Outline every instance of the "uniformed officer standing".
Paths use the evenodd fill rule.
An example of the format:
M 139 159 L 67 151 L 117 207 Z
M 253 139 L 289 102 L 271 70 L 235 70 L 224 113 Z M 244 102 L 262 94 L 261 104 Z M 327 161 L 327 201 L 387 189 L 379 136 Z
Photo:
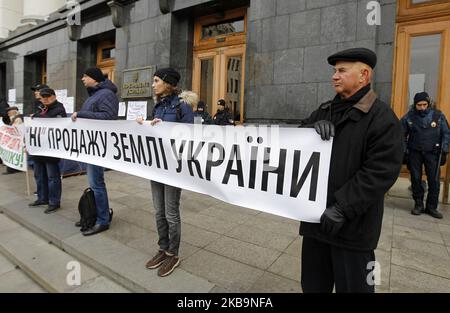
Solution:
M 444 216 L 437 210 L 438 205 L 440 188 L 440 166 L 444 165 L 446 161 L 450 136 L 449 128 L 444 114 L 438 110 L 431 107 L 431 103 L 429 95 L 425 92 L 420 92 L 415 95 L 414 100 L 414 105 L 406 115 L 401 120 L 404 132 L 405 140 L 407 166 L 411 175 L 413 198 L 415 201 L 415 205 L 411 212 L 414 216 L 422 213 L 426 213 L 436 218 L 440 219 Z M 421 183 L 422 177 L 422 166 L 424 165 L 428 183 L 428 192 L 425 209 L 423 204 L 424 193 L 424 189 Z
M 214 116 L 213 120 L 214 124 L 219 125 L 235 125 L 232 115 L 229 111 L 228 107 L 226 107 L 226 103 L 224 99 L 219 99 L 217 103 L 218 108 L 217 112 Z

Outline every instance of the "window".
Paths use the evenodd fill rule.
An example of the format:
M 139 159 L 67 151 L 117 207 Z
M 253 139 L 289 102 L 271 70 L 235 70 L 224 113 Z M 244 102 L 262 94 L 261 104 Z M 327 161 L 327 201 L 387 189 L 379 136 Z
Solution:
M 397 22 L 404 22 L 418 20 L 423 20 L 429 18 L 435 18 L 444 16 L 448 16 L 450 13 L 450 1 L 446 0 L 398 0 L 398 9 Z

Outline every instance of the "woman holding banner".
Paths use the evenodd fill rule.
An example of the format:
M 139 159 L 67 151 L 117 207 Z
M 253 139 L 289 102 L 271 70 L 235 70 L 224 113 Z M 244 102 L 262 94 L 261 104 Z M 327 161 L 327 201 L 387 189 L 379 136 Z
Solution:
M 179 204 L 180 206 L 181 189 L 155 181 L 151 181 L 152 195 L 154 207 L 156 211 L 156 221 L 159 238 L 158 242 L 159 250 L 157 254 L 147 262 L 146 267 L 149 269 L 154 269 L 159 267 L 158 276 L 164 277 L 172 273 L 175 268 L 179 265 L 180 261 L 178 254 L 181 237 L 181 226 Z M 194 115 L 191 106 L 184 101 L 179 96 L 180 90 L 177 86 L 180 79 L 180 74 L 172 68 L 164 68 L 156 71 L 154 75 L 152 87 L 153 91 L 155 105 L 151 116 L 150 125 L 154 125 L 162 121 L 186 123 L 194 123 Z M 143 119 L 139 118 L 137 122 L 143 125 Z

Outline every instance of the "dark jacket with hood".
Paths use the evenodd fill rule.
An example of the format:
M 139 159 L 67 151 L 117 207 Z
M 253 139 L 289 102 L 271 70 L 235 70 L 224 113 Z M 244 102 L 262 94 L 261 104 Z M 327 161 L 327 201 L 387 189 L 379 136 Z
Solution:
M 337 203 L 341 208 L 345 217 L 346 221 L 337 236 L 331 236 L 322 232 L 319 223 L 301 222 L 300 234 L 342 248 L 363 251 L 370 251 L 376 248 L 381 230 L 384 205 L 384 195 L 397 179 L 401 167 L 403 154 L 402 129 L 400 122 L 390 107 L 378 99 L 368 84 L 346 102 L 341 100 L 338 96 L 333 100 L 323 104 L 307 118 L 302 122 L 306 126 L 320 120 L 331 120 L 335 125 L 335 135 L 333 143 L 329 174 L 327 200 L 327 207 Z
M 116 120 L 118 117 L 118 113 L 119 101 L 116 95 L 117 87 L 110 80 L 106 79 L 105 81 L 101 82 L 96 86 L 87 88 L 90 97 L 85 101 L 81 109 L 77 114 L 77 117 L 81 118 L 103 120 Z

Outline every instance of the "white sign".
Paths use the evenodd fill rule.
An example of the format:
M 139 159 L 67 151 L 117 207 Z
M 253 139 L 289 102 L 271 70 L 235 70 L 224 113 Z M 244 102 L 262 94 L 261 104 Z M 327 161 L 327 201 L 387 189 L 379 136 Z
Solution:
M 61 102 L 67 98 L 67 89 L 62 89 L 64 90 L 55 90 L 55 93 L 57 100 Z
M 147 102 L 145 101 L 129 101 L 128 104 L 127 116 L 127 120 L 131 120 L 133 121 L 137 119 L 139 117 L 141 117 L 145 119 L 147 115 Z
M 2 125 L 0 128 L 0 157 L 5 165 L 12 168 L 22 171 L 27 171 L 27 160 L 25 151 L 24 146 L 23 134 L 20 127 L 16 127 L 12 126 Z
M 119 102 L 119 107 L 118 116 L 125 116 L 126 114 L 126 106 L 125 102 Z
M 16 89 L 9 89 L 8 92 L 8 102 L 10 102 L 15 103 L 16 101 Z
M 18 112 L 21 114 L 23 114 L 23 103 L 17 103 L 14 105 L 18 108 Z
M 332 141 L 322 141 L 314 129 L 245 126 L 229 127 L 162 122 L 152 126 L 147 122 L 141 125 L 134 121 L 76 119 L 73 123 L 70 118 L 52 119 L 32 119 L 25 117 L 26 130 L 25 139 L 28 152 L 33 155 L 44 155 L 80 161 L 109 168 L 181 188 L 209 195 L 233 204 L 297 220 L 312 222 L 318 222 L 326 206 L 328 178 Z
M 74 97 L 67 97 L 65 102 L 63 103 L 65 110 L 67 114 L 75 112 L 74 111 Z

